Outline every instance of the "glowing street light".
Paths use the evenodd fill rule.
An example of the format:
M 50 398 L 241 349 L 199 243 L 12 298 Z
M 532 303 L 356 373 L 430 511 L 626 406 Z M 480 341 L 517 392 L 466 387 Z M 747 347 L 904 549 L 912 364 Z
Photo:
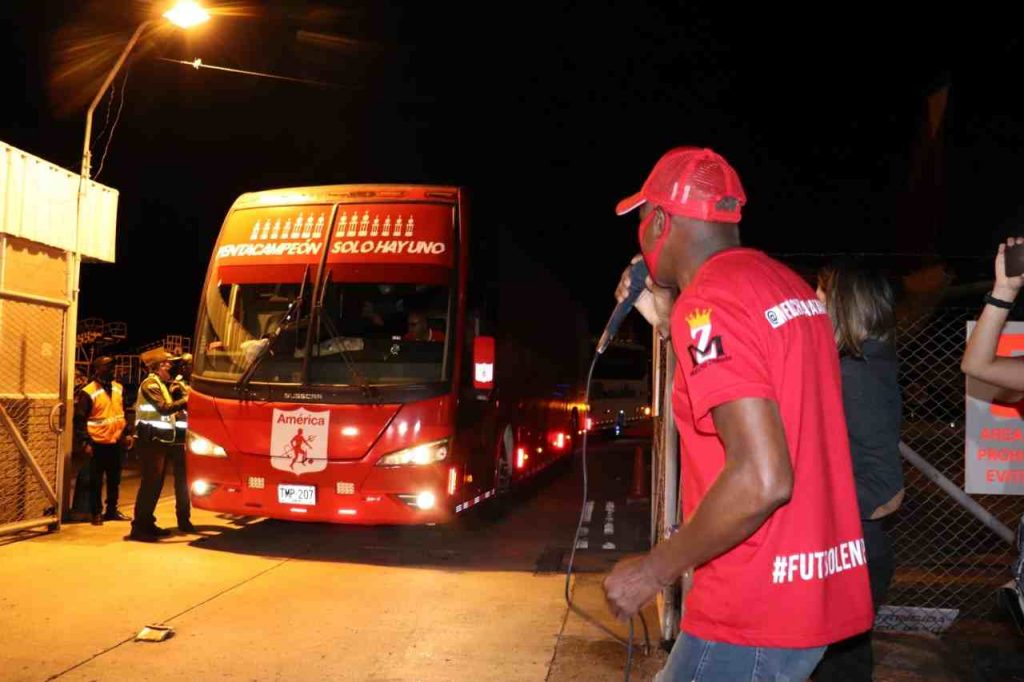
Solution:
M 187 29 L 208 21 L 210 17 L 209 13 L 193 0 L 181 0 L 171 9 L 163 14 L 164 18 L 183 29 Z
M 100 101 L 126 60 L 128 55 L 131 51 L 144 31 L 159 20 L 150 19 L 139 25 L 101 86 L 87 111 L 81 175 L 84 180 L 89 180 L 91 171 L 91 148 L 92 120 L 94 112 Z M 180 1 L 163 15 L 168 21 L 181 28 L 187 29 L 208 21 L 211 15 L 193 0 L 178 0 Z
M 150 19 L 140 24 L 123 50 L 117 61 L 106 77 L 87 111 L 79 188 L 79 196 L 75 229 L 75 242 L 72 265 L 72 272 L 74 280 L 71 295 L 71 301 L 67 315 L 67 329 L 65 348 L 67 385 L 73 386 L 76 333 L 78 310 L 78 301 L 81 255 L 80 240 L 85 189 L 91 174 L 91 142 L 93 114 L 99 102 L 124 64 L 130 52 L 146 29 L 160 20 Z M 185 30 L 209 20 L 209 14 L 193 0 L 180 0 L 173 8 L 164 14 L 165 19 Z M 65 457 L 70 457 L 70 445 L 68 447 Z

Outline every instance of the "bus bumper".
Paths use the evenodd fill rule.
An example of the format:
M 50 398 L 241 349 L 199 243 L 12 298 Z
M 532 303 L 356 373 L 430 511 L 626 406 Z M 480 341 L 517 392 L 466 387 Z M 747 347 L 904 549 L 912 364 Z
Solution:
M 464 509 L 465 495 L 448 495 L 449 469 L 442 463 L 435 465 L 384 468 L 356 462 L 328 462 L 325 469 L 319 472 L 296 475 L 273 468 L 266 457 L 249 456 L 207 457 L 187 453 L 187 468 L 191 502 L 196 508 L 223 513 L 299 521 L 353 524 L 420 524 L 445 523 L 453 518 L 456 508 Z

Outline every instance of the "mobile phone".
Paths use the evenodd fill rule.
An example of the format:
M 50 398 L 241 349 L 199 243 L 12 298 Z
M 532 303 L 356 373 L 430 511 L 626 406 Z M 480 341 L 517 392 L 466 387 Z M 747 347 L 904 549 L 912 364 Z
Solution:
M 1006 248 L 1004 252 L 1005 266 L 1005 270 L 1008 277 L 1015 277 L 1024 274 L 1024 243 L 1020 243 Z

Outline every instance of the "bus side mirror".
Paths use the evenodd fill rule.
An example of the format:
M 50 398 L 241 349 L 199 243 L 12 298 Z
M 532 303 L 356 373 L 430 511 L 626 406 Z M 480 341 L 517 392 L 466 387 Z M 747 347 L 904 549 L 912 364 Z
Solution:
M 476 336 L 473 343 L 473 388 L 484 395 L 478 395 L 478 399 L 487 399 L 487 395 L 493 390 L 494 386 L 495 338 L 486 336 Z

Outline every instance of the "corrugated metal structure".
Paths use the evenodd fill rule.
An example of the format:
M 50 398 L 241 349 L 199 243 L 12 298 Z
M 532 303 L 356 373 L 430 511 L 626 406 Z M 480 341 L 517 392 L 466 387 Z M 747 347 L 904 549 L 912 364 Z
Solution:
M 116 217 L 118 197 L 117 191 L 92 181 L 81 182 L 81 176 L 39 158 L 0 142 L 0 232 L 51 247 L 67 253 L 75 252 L 76 239 L 81 257 L 106 262 L 115 262 Z M 79 189 L 80 185 L 82 189 L 80 229 L 78 229 Z
M 71 399 L 74 388 L 74 357 L 77 310 L 78 268 L 79 257 L 108 262 L 114 261 L 118 192 L 0 142 L 0 534 L 44 526 L 58 528 L 63 509 L 70 452 Z

